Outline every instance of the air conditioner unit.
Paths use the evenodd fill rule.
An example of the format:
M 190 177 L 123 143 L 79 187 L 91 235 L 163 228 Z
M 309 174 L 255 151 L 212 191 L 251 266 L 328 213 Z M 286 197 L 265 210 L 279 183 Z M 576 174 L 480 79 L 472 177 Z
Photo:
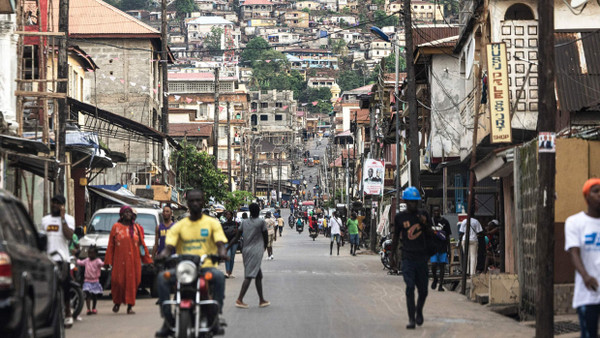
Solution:
M 577 8 L 586 5 L 589 1 L 590 0 L 571 0 L 571 7 L 573 8 Z

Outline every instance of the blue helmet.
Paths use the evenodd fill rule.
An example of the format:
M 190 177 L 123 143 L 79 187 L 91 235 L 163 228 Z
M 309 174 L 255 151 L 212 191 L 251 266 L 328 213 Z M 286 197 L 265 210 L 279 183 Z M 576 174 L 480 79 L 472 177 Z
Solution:
M 412 186 L 405 188 L 402 195 L 402 199 L 405 200 L 411 201 L 416 201 L 421 200 L 421 197 L 419 192 L 418 189 Z

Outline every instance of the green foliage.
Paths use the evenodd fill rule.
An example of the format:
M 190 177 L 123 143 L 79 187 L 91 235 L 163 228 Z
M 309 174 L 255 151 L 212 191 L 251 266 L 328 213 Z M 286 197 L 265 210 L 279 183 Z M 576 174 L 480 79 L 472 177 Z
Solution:
M 261 37 L 256 37 L 249 41 L 245 48 L 242 52 L 240 58 L 240 62 L 245 66 L 252 66 L 252 62 L 258 59 L 263 52 L 272 48 L 266 40 Z
M 174 5 L 176 10 L 177 16 L 181 18 L 184 17 L 192 12 L 197 8 L 195 3 L 194 0 L 175 0 Z
M 334 39 L 330 38 L 329 37 L 328 42 L 329 47 L 334 54 L 339 55 L 343 55 L 347 54 L 347 50 L 348 52 L 346 41 L 343 39 Z
M 200 189 L 204 191 L 207 198 L 212 197 L 217 201 L 222 201 L 226 196 L 226 183 L 227 176 L 214 166 L 214 157 L 205 152 L 198 151 L 196 147 L 184 141 L 181 145 L 182 149 L 173 153 L 171 157 L 171 163 L 177 175 L 177 179 L 181 190 L 186 191 L 193 189 Z
M 350 7 L 345 7 L 341 9 L 341 13 L 345 15 L 347 15 L 351 14 L 351 10 Z
M 302 11 L 309 14 L 311 13 L 310 9 L 306 8 L 303 8 Z
M 388 16 L 385 11 L 381 10 L 376 10 L 374 13 L 373 22 L 373 26 L 374 25 L 378 27 L 391 26 L 396 26 L 398 23 L 399 19 L 398 17 L 394 15 Z M 361 22 L 363 22 L 362 19 Z
M 243 206 L 250 203 L 252 201 L 253 197 L 252 193 L 247 191 L 239 190 L 235 190 L 237 191 L 227 193 L 223 201 L 224 201 L 226 210 L 234 212 L 238 210 Z
M 215 56 L 223 55 L 223 51 L 221 49 L 222 44 L 221 43 L 221 39 L 223 35 L 223 29 L 217 26 L 213 26 L 210 33 L 207 36 L 204 41 L 204 46 L 210 51 L 210 55 Z
M 328 87 L 312 88 L 308 87 L 301 91 L 298 97 L 298 101 L 303 103 L 307 103 L 306 108 L 309 112 L 314 113 L 319 113 L 328 114 L 332 110 L 331 97 L 332 95 L 330 90 Z M 312 102 L 318 101 L 317 106 L 313 106 Z
M 380 6 L 384 6 L 385 4 L 385 0 L 372 0 L 372 4 L 374 4 Z
M 111 0 L 106 2 L 124 11 L 131 10 L 146 10 L 150 8 L 150 1 L 148 0 Z
M 393 53 L 387 57 L 384 58 L 385 62 L 385 69 L 386 73 L 396 72 L 395 71 L 395 53 Z M 405 72 L 406 70 L 406 62 L 404 58 L 405 57 L 400 56 L 399 59 L 399 72 Z
M 361 77 L 358 72 L 351 70 L 340 72 L 337 82 L 342 92 L 360 87 L 361 87 L 363 83 L 363 79 Z

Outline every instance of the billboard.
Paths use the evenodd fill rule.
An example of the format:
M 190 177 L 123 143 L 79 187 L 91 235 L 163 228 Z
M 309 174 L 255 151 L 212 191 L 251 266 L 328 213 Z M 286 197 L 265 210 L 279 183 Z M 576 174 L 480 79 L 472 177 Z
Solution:
M 509 98 L 509 89 L 507 64 L 506 47 L 505 43 L 492 43 L 487 45 L 488 76 L 489 82 L 489 99 L 491 126 L 491 143 L 508 143 L 512 142 L 510 105 Z
M 384 188 L 384 162 L 372 159 L 366 159 L 364 164 L 363 173 L 363 189 L 365 195 L 382 195 Z

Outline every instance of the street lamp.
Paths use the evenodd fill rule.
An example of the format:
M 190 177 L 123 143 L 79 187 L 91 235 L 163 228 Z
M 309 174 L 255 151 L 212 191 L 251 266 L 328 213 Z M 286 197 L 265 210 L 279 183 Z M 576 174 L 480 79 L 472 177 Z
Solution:
M 395 125 L 396 160 L 395 188 L 396 206 L 396 214 L 398 211 L 397 209 L 399 204 L 400 198 L 400 141 L 399 137 L 400 131 L 399 101 L 399 50 L 397 42 L 392 42 L 389 36 L 376 26 L 372 26 L 370 29 L 371 33 L 384 41 L 392 43 L 394 45 L 395 57 L 395 87 L 394 91 L 396 116 Z

